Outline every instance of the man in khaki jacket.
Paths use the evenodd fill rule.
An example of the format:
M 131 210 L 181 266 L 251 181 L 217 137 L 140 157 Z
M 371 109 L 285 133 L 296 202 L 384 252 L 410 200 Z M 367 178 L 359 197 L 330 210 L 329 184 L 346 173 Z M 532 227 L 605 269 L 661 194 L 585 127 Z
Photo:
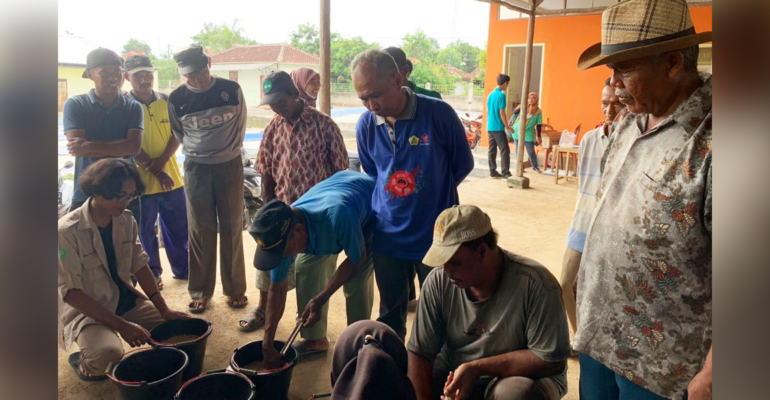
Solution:
M 144 187 L 135 165 L 127 160 L 110 158 L 97 161 L 85 170 L 79 181 L 80 187 L 88 197 L 84 205 L 59 220 L 58 241 L 59 344 L 66 351 L 75 341 L 81 350 L 70 355 L 69 361 L 78 377 L 85 381 L 102 380 L 108 364 L 123 357 L 123 349 L 119 334 L 132 348 L 146 343 L 150 338 L 148 330 L 167 320 L 189 318 L 186 314 L 169 309 L 159 292 L 153 276 L 147 264 L 149 259 L 139 242 L 137 225 L 130 211 L 126 211 L 127 205 L 142 193 Z M 145 295 L 131 285 L 131 275 L 135 276 Z

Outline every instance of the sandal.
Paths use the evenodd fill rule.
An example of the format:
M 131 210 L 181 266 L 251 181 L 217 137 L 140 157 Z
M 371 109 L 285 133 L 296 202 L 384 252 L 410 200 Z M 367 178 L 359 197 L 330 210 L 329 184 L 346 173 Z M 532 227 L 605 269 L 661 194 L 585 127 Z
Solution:
M 68 359 L 69 363 L 80 380 L 84 381 L 89 382 L 101 381 L 106 379 L 106 375 L 92 376 L 84 375 L 80 369 L 81 359 L 81 352 L 75 352 L 70 355 Z
M 158 289 L 158 291 L 162 291 L 164 285 L 161 277 L 159 276 L 157 277 L 155 277 L 156 284 Z
M 265 311 L 259 308 L 255 308 L 254 310 L 245 317 L 240 320 L 238 326 L 239 330 L 243 332 L 251 332 L 257 330 L 265 324 L 266 316 Z M 246 326 L 243 326 L 240 322 L 244 322 L 243 321 L 247 322 Z M 258 322 L 257 319 L 258 316 L 262 318 Z
M 247 296 L 243 295 L 240 296 L 240 301 L 236 301 L 234 297 L 229 297 L 226 303 L 229 307 L 236 309 L 238 309 L 242 308 L 246 306 L 248 302 L 248 300 Z
M 328 351 L 328 349 L 324 350 L 312 350 L 308 348 L 306 339 L 295 343 L 292 346 L 296 352 L 298 357 L 298 361 L 301 362 L 314 357 L 315 356 L 326 354 Z
M 199 299 L 195 300 L 192 300 L 188 305 L 188 311 L 195 314 L 199 314 L 204 312 L 207 307 L 207 300 L 203 299 Z

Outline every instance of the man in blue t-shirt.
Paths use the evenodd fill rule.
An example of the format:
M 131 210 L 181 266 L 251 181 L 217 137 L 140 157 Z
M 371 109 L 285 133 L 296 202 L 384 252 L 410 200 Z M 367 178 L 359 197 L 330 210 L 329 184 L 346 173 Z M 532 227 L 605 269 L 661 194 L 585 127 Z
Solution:
M 417 94 L 407 87 L 403 87 L 403 79 L 392 56 L 382 50 L 370 50 L 358 54 L 350 65 L 354 88 L 368 110 L 360 118 L 355 129 L 359 156 L 363 170 L 376 181 L 372 202 L 375 224 L 373 248 L 375 273 L 381 301 L 379 321 L 388 325 L 403 338 L 406 333 L 406 317 L 410 289 L 413 285 L 415 270 L 426 267 L 420 262 L 431 245 L 433 222 L 443 210 L 459 203 L 457 187 L 473 168 L 473 159 L 463 126 L 453 108 L 443 101 Z
M 144 115 L 141 105 L 134 100 L 124 97 L 120 92 L 123 70 L 123 62 L 115 52 L 104 48 L 98 48 L 88 53 L 86 69 L 81 77 L 94 81 L 94 87 L 88 93 L 71 97 L 63 105 L 63 129 L 68 142 L 67 146 L 70 154 L 76 157 L 74 178 L 75 184 L 72 205 L 73 210 L 81 206 L 88 198 L 80 189 L 79 177 L 87 167 L 99 159 L 109 157 L 120 157 L 133 161 L 133 156 L 140 152 L 144 124 Z M 136 220 L 140 219 L 139 200 L 135 199 L 128 207 Z
M 344 250 L 347 257 L 332 275 L 319 286 L 324 288 L 309 302 L 300 317 L 304 328 L 310 328 L 319 323 L 326 325 L 329 298 L 342 286 L 345 294 L 348 325 L 360 320 L 370 319 L 373 302 L 372 262 L 371 239 L 374 219 L 370 200 L 376 183 L 365 174 L 345 170 L 336 173 L 312 188 L 290 206 L 278 200 L 273 200 L 261 208 L 255 218 L 249 231 L 258 243 L 253 265 L 261 271 L 270 271 L 271 279 L 266 310 L 266 324 L 263 346 L 267 368 L 278 367 L 281 363 L 273 344 L 276 328 L 284 312 L 287 291 L 291 288 L 292 265 L 295 257 L 330 255 L 338 254 Z M 328 350 L 328 341 L 326 348 L 312 352 L 321 353 Z
M 487 111 L 487 131 L 489 140 L 488 161 L 491 178 L 502 178 L 506 179 L 511 177 L 510 168 L 510 150 L 506 134 L 506 131 L 510 131 L 505 122 L 508 121 L 506 113 L 506 92 L 510 82 L 510 76 L 503 74 L 497 75 L 497 87 L 488 96 L 486 105 Z M 496 160 L 498 148 L 500 149 L 502 175 L 497 172 L 497 167 Z

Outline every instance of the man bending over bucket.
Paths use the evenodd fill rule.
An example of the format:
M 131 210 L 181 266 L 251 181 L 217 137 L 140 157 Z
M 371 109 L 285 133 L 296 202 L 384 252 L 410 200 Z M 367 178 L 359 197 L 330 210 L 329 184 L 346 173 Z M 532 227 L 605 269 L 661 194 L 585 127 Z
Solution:
M 81 351 L 71 354 L 69 361 L 78 377 L 85 381 L 103 380 L 108 363 L 122 358 L 123 348 L 118 334 L 132 347 L 142 346 L 151 338 L 148 330 L 167 320 L 189 318 L 189 315 L 169 309 L 159 291 L 154 277 L 148 265 L 149 258 L 140 244 L 137 224 L 127 206 L 143 192 L 144 185 L 134 164 L 124 159 L 107 158 L 97 161 L 88 167 L 80 177 L 79 184 L 87 199 L 83 205 L 59 220 L 58 239 L 59 344 L 65 351 L 76 341 Z M 130 274 L 135 276 L 147 298 L 131 285 Z
M 278 200 L 273 200 L 261 208 L 253 221 L 250 232 L 258 244 L 254 264 L 257 269 L 271 272 L 271 282 L 268 294 L 265 335 L 262 345 L 266 368 L 279 367 L 281 363 L 273 342 L 278 323 L 284 312 L 287 291 L 293 286 L 293 264 L 296 258 L 338 254 L 344 250 L 347 257 L 332 275 L 316 283 L 318 292 L 307 304 L 300 318 L 304 328 L 300 331 L 304 339 L 315 330 L 321 330 L 325 336 L 329 298 L 342 286 L 345 294 L 348 325 L 360 320 L 370 319 L 373 302 L 373 290 L 371 240 L 373 225 L 371 198 L 375 183 L 373 179 L 364 174 L 350 171 L 340 171 L 316 185 L 290 206 Z

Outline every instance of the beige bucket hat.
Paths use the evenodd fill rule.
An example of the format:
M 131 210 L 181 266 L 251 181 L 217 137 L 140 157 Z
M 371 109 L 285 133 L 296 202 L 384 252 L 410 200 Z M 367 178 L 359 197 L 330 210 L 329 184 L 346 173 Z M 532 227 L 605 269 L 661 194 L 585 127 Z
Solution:
M 475 205 L 458 205 L 445 210 L 438 216 L 434 226 L 433 244 L 423 259 L 423 264 L 432 267 L 440 267 L 450 260 L 462 244 L 482 237 L 492 230 L 491 220 L 488 215 Z
M 630 0 L 607 8 L 602 15 L 602 41 L 590 47 L 580 56 L 577 66 L 580 71 L 597 66 L 645 57 L 685 48 L 695 45 L 712 41 L 712 32 L 696 33 L 692 21 L 686 0 Z

